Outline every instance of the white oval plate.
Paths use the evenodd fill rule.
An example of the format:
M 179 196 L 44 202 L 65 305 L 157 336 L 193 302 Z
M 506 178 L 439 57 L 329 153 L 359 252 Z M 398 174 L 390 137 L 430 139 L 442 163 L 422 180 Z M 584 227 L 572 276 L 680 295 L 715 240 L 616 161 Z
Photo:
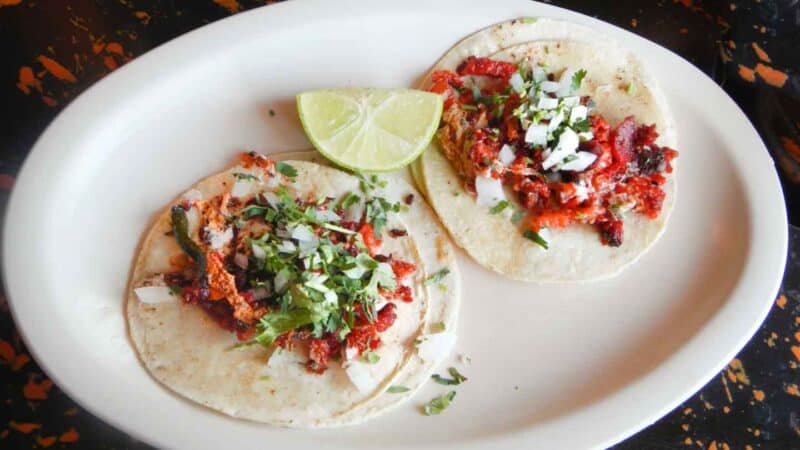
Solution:
M 465 3 L 461 0 L 384 2 L 311 0 L 281 4 L 234 16 L 188 34 L 141 57 L 112 74 L 73 102 L 38 140 L 19 177 L 8 210 L 3 258 L 7 288 L 15 318 L 33 354 L 58 385 L 85 407 L 112 424 L 155 445 L 176 448 L 317 448 L 321 441 L 333 448 L 366 448 L 377 445 L 424 448 L 577 448 L 606 446 L 623 439 L 657 419 L 701 387 L 744 345 L 765 317 L 780 281 L 788 242 L 782 193 L 770 157 L 748 120 L 718 86 L 682 58 L 629 32 L 581 15 L 546 5 L 513 0 Z M 480 268 L 462 255 L 463 297 L 458 351 L 473 358 L 453 406 L 440 417 L 424 417 L 418 405 L 445 390 L 432 382 L 408 404 L 364 426 L 318 431 L 285 430 L 228 418 L 174 396 L 147 375 L 129 343 L 122 307 L 124 290 L 137 243 L 153 217 L 168 200 L 200 178 L 225 166 L 240 149 L 274 152 L 308 147 L 294 110 L 294 95 L 303 90 L 334 86 L 410 86 L 458 39 L 488 24 L 520 16 L 551 16 L 589 25 L 619 41 L 645 59 L 663 87 L 677 120 L 680 144 L 677 204 L 664 237 L 636 264 L 616 279 L 583 285 L 536 285 L 506 281 Z

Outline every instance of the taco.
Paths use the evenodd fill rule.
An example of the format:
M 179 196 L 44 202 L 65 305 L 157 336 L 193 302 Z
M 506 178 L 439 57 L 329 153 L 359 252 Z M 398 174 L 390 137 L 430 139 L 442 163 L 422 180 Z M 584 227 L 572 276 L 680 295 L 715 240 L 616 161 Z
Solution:
M 674 126 L 659 88 L 634 55 L 580 26 L 551 20 L 533 22 L 513 21 L 493 26 L 461 41 L 436 64 L 422 87 L 445 95 L 445 107 L 437 137 L 412 171 L 451 236 L 480 264 L 506 276 L 524 281 L 584 281 L 614 276 L 649 249 L 665 229 L 677 190 L 672 172 L 676 156 Z
M 203 180 L 174 201 L 157 219 L 143 241 L 132 272 L 126 307 L 130 334 L 142 362 L 154 378 L 186 398 L 235 417 L 284 426 L 305 427 L 333 426 L 361 422 L 403 402 L 429 378 L 433 368 L 452 350 L 459 295 L 458 274 L 451 246 L 428 206 L 414 189 L 397 176 L 354 176 L 318 163 L 313 153 L 291 155 L 292 160 L 281 161 L 246 152 L 235 166 Z M 402 382 L 402 394 L 387 389 Z

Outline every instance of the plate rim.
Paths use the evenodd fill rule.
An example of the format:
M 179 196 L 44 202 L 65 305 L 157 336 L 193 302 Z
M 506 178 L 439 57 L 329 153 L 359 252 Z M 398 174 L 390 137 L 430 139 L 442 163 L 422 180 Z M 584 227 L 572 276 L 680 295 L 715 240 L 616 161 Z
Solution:
M 772 159 L 753 125 L 734 101 L 703 72 L 679 55 L 634 33 L 583 14 L 547 4 L 517 0 L 505 0 L 500 4 L 491 6 L 520 12 L 537 10 L 535 15 L 571 21 L 587 25 L 609 35 L 625 47 L 640 46 L 654 52 L 653 59 L 664 57 L 675 58 L 690 69 L 708 88 L 711 103 L 723 106 L 717 121 L 737 124 L 737 135 L 747 140 L 747 171 L 763 182 L 757 186 L 742 176 L 742 188 L 750 206 L 756 198 L 769 214 L 750 213 L 748 254 L 735 284 L 725 301 L 701 327 L 675 351 L 654 368 L 623 387 L 573 413 L 571 417 L 596 414 L 615 402 L 619 402 L 652 384 L 658 374 L 682 366 L 681 361 L 698 352 L 709 339 L 725 340 L 727 351 L 720 351 L 714 361 L 703 365 L 703 374 L 681 382 L 677 393 L 651 397 L 648 402 L 662 406 L 650 408 L 650 413 L 610 432 L 604 431 L 591 441 L 581 441 L 583 446 L 606 447 L 622 441 L 666 414 L 692 395 L 723 368 L 750 339 L 766 318 L 782 281 L 788 247 L 788 226 L 782 191 Z M 109 424 L 154 445 L 170 447 L 177 441 L 145 434 L 130 422 L 115 417 L 87 392 L 80 392 L 62 381 L 53 361 L 41 357 L 46 352 L 30 316 L 25 318 L 25 303 L 14 298 L 26 298 L 25 291 L 31 291 L 15 275 L 21 272 L 19 266 L 11 263 L 24 244 L 14 238 L 24 234 L 26 220 L 33 216 L 24 210 L 24 200 L 42 189 L 36 185 L 36 172 L 58 161 L 51 143 L 69 127 L 69 121 L 104 109 L 113 86 L 122 84 L 141 85 L 133 82 L 138 72 L 167 60 L 173 65 L 203 56 L 198 44 L 222 37 L 228 29 L 241 25 L 245 27 L 263 21 L 278 22 L 278 18 L 300 16 L 302 11 L 329 11 L 332 15 L 347 13 L 367 15 L 391 12 L 412 12 L 417 9 L 452 12 L 454 4 L 464 8 L 463 2 L 456 0 L 439 1 L 433 6 L 422 0 L 413 0 L 397 4 L 382 3 L 365 8 L 369 0 L 341 0 L 334 5 L 324 0 L 308 0 L 301 2 L 288 2 L 256 8 L 200 27 L 152 49 L 93 85 L 74 100 L 50 123 L 31 149 L 20 170 L 8 201 L 3 228 L 2 259 L 3 283 L 13 319 L 29 351 L 44 372 L 74 401 Z M 529 436 L 533 427 L 491 439 L 492 443 L 519 447 L 531 442 Z M 759 304 L 752 300 L 747 311 L 737 312 L 754 282 L 766 296 Z M 741 144 L 724 149 L 737 169 L 742 170 Z M 489 437 L 466 445 L 473 448 L 485 444 Z M 132 103 L 137 93 L 118 94 Z M 762 236 L 769 237 L 767 245 L 756 246 Z M 473 2 L 475 7 L 487 8 L 485 4 Z M 753 272 L 767 273 L 763 278 Z M 291 19 L 283 25 L 293 26 Z M 739 330 L 725 332 L 725 328 Z

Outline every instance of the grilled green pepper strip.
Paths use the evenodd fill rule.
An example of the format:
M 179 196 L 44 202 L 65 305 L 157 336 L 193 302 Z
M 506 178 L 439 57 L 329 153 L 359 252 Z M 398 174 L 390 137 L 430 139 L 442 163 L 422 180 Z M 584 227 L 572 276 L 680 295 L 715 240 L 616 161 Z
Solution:
M 189 237 L 188 230 L 188 220 L 185 209 L 179 205 L 174 205 L 171 210 L 171 216 L 172 230 L 178 244 L 184 252 L 194 260 L 197 266 L 198 277 L 202 280 L 206 280 L 206 258 L 204 253 L 200 247 Z

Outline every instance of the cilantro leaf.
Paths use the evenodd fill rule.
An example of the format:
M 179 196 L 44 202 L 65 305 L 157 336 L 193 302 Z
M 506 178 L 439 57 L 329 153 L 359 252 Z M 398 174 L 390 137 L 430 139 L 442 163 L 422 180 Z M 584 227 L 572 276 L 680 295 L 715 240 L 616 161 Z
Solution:
M 298 308 L 282 312 L 277 312 L 269 313 L 261 317 L 256 326 L 257 334 L 253 340 L 267 347 L 271 346 L 276 338 L 285 333 L 301 326 L 308 325 L 314 322 L 314 315 L 310 310 L 303 308 Z
M 282 161 L 278 161 L 275 165 L 277 171 L 287 177 L 292 179 L 297 177 L 298 173 L 296 169 L 292 166 Z
M 380 357 L 377 353 L 370 351 L 365 351 L 367 352 L 363 352 L 360 358 L 361 361 L 369 364 L 373 364 L 377 363 L 380 359 Z
M 570 87 L 572 92 L 576 92 L 580 89 L 582 82 L 587 73 L 586 69 L 581 69 L 576 71 L 572 77 L 571 83 Z
M 428 403 L 423 407 L 424 414 L 428 416 L 441 414 L 443 411 L 449 407 L 455 397 L 456 393 L 455 391 L 451 391 L 439 397 L 434 398 Z
M 500 213 L 507 208 L 511 206 L 509 201 L 505 200 L 503 200 L 499 202 L 489 210 L 491 215 L 496 215 Z
M 390 386 L 387 390 L 388 393 L 401 393 L 408 392 L 410 389 L 408 387 L 397 385 L 392 385 L 394 386 Z
M 545 249 L 549 248 L 548 242 L 541 237 L 536 231 L 530 230 L 525 230 L 523 234 L 524 237 L 532 241 L 538 245 Z
M 576 122 L 572 125 L 573 130 L 577 132 L 587 132 L 591 131 L 591 124 L 589 119 L 588 117 Z
M 255 181 L 260 181 L 260 178 L 252 174 L 236 172 L 236 173 L 231 174 L 238 180 Z
M 455 367 L 449 367 L 448 371 L 452 378 L 446 378 L 441 376 L 437 374 L 432 375 L 432 379 L 437 383 L 443 385 L 458 385 L 468 380 L 467 378 L 460 373 Z
M 432 274 L 424 280 L 424 284 L 427 285 L 436 283 L 442 280 L 446 276 L 450 273 L 450 269 L 446 267 Z

